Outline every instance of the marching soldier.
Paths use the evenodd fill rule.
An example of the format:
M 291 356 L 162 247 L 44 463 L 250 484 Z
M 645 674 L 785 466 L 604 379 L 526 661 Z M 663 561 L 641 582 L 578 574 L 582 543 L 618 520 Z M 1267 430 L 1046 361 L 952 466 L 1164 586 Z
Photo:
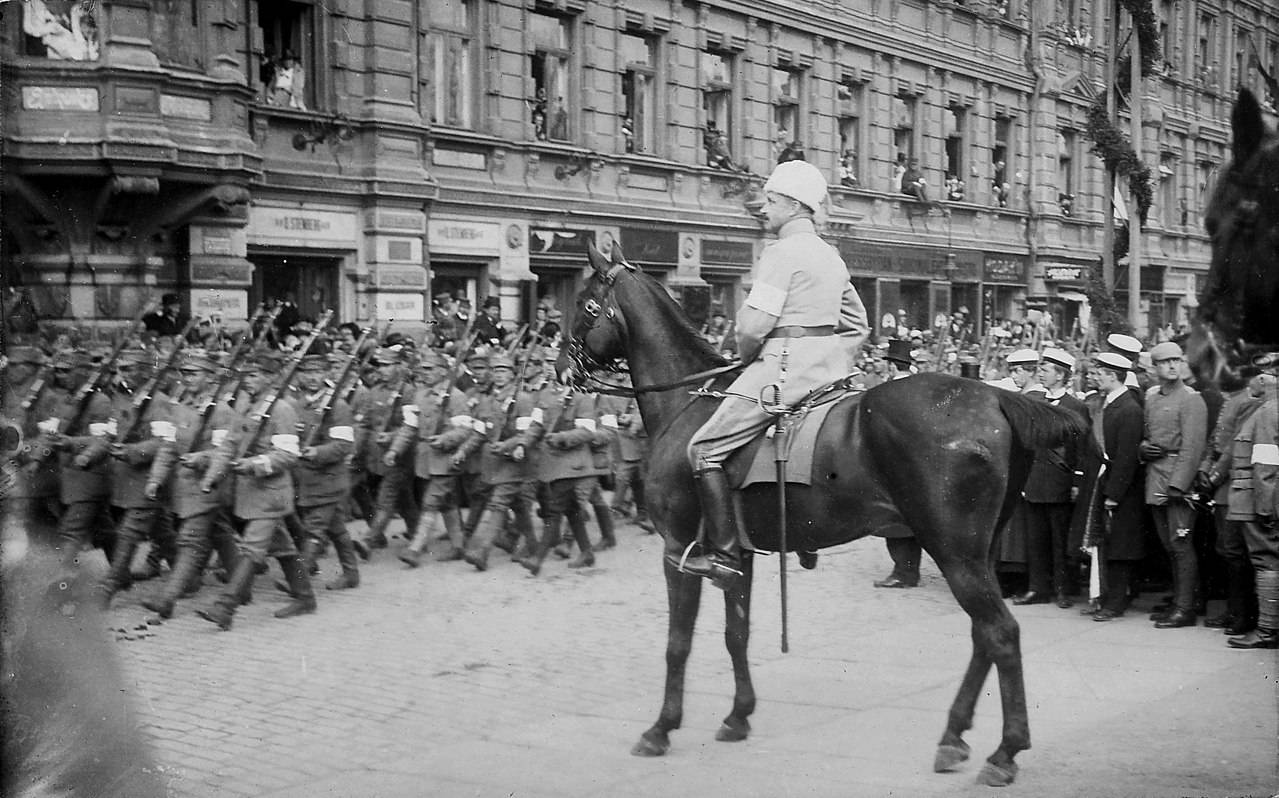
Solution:
M 20 447 L 4 466 L 12 483 L 5 494 L 9 512 L 23 519 L 32 530 L 42 530 L 39 536 L 51 539 L 58 526 L 58 473 L 52 458 L 33 456 L 37 450 L 27 446 L 36 441 L 40 433 L 39 423 L 50 417 L 55 398 L 49 390 L 47 358 L 38 348 L 31 346 L 16 346 L 9 349 L 5 376 L 6 382 L 0 413 Z
M 278 619 L 315 612 L 316 604 L 309 574 L 291 537 L 283 529 L 283 519 L 294 511 L 294 484 L 291 472 L 300 454 L 296 412 L 288 401 L 276 401 L 273 407 L 258 410 L 269 413 L 256 421 L 252 414 L 259 399 L 269 394 L 271 382 L 283 368 L 282 359 L 275 353 L 263 350 L 246 363 L 241 396 L 237 397 L 235 424 L 214 454 L 200 486 L 203 491 L 213 491 L 228 470 L 233 473 L 233 514 L 244 523 L 239 559 L 223 592 L 209 609 L 198 611 L 199 616 L 229 631 L 236 609 L 248 595 L 257 567 L 266 565 L 268 556 L 276 557 L 288 581 L 294 600 L 274 614 Z M 238 450 L 252 439 L 253 445 L 237 457 Z
M 482 479 L 480 446 L 476 444 L 462 464 L 459 482 L 462 500 L 467 508 L 463 526 L 465 539 L 469 540 L 477 526 L 487 500 L 488 486 Z M 492 390 L 492 379 L 489 350 L 478 346 L 465 357 L 466 385 L 459 384 L 466 396 L 467 414 L 475 418 L 481 404 Z
M 402 419 L 401 407 L 405 396 L 411 395 L 410 374 L 401 349 L 387 347 L 376 350 L 371 360 L 377 367 L 377 380 L 365 393 L 362 406 L 353 411 L 361 428 L 365 448 L 363 460 L 374 496 L 374 512 L 366 542 L 369 548 L 386 548 L 385 530 L 397 513 L 404 519 L 407 532 L 411 534 L 418 524 L 419 511 L 413 491 L 413 481 L 408 462 L 399 461 L 393 466 L 385 465 L 384 452 L 395 436 Z
M 438 556 L 440 560 L 461 559 L 464 546 L 464 537 L 457 503 L 461 465 L 468 455 L 472 439 L 478 437 L 474 419 L 467 411 L 467 397 L 449 381 L 449 365 L 445 356 L 434 350 L 426 350 L 418 364 L 417 389 L 411 404 L 403 408 L 403 422 L 384 457 L 386 463 L 399 468 L 417 444 L 412 466 L 419 481 L 424 483 L 420 505 L 420 521 L 411 542 L 398 556 L 409 567 L 418 567 L 423 554 L 435 538 L 437 517 L 443 524 L 449 544 L 448 551 Z
M 617 542 L 612 511 L 603 496 L 603 480 L 612 478 L 612 447 L 617 435 L 618 427 L 617 416 L 601 405 L 601 394 L 594 393 L 589 396 L 593 404 L 597 423 L 594 437 L 589 445 L 593 469 L 595 475 L 589 501 L 601 533 L 601 538 L 593 547 L 598 551 L 614 548 Z M 570 514 L 570 524 L 585 524 L 584 508 L 583 514 L 578 522 Z
M 302 441 L 309 442 L 301 450 L 294 474 L 296 485 L 296 506 L 308 546 L 311 540 L 327 538 L 334 546 L 342 573 L 325 586 L 331 591 L 358 587 L 359 573 L 356 552 L 345 526 L 346 514 L 345 508 L 350 488 L 347 460 L 352 454 L 355 438 L 351 409 L 337 396 L 326 402 L 327 387 L 324 380 L 328 369 L 328 357 L 323 354 L 307 354 L 301 359 L 296 376 L 296 387 L 290 396 L 299 417 L 298 428 Z M 302 554 L 310 562 L 309 551 Z
M 614 494 L 611 509 L 618 517 L 630 517 L 633 522 L 651 534 L 655 531 L 647 516 L 643 470 L 648 450 L 648 440 L 642 417 L 639 413 L 635 398 L 602 398 L 616 414 L 617 426 L 613 455 Z M 633 508 L 633 512 L 627 512 L 628 505 Z
M 475 531 L 466 545 L 463 558 L 481 572 L 487 569 L 489 551 L 495 540 L 505 529 L 510 511 L 528 500 L 523 488 L 530 474 L 528 453 L 531 447 L 530 427 L 541 415 L 531 395 L 522 391 L 516 381 L 515 364 L 508 356 L 497 354 L 489 358 L 492 391 L 482 397 L 476 410 L 477 430 L 483 427 L 483 444 L 480 448 L 482 477 L 485 499 Z
M 215 549 L 228 573 L 234 572 L 238 556 L 236 537 L 223 508 L 223 491 L 202 491 L 201 484 L 213 452 L 226 437 L 234 421 L 234 414 L 225 402 L 218 404 L 213 377 L 222 367 L 213 356 L 200 350 L 187 350 L 178 368 L 186 394 L 182 400 L 172 402 L 167 417 L 176 430 L 173 441 L 165 441 L 152 464 L 146 489 L 167 499 L 178 521 L 176 560 L 160 595 L 141 602 L 144 607 L 167 619 L 171 617 L 178 599 L 192 594 L 198 589 L 205 564 Z

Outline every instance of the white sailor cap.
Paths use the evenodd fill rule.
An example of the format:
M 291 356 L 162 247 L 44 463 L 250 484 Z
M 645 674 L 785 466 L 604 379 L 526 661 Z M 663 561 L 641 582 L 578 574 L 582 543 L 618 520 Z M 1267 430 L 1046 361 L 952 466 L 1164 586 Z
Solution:
M 1033 365 L 1039 362 L 1040 356 L 1034 349 L 1024 348 L 1013 352 L 1006 357 L 1006 362 L 1010 365 Z
M 1041 356 L 1044 361 L 1056 364 L 1064 368 L 1069 371 L 1074 369 L 1076 363 L 1076 359 L 1064 350 L 1054 347 L 1050 347 L 1045 349 Z

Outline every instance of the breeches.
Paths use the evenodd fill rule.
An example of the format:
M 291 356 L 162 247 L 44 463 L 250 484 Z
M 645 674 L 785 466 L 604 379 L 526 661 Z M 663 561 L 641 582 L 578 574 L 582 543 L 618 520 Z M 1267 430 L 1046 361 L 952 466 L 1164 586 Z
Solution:
M 120 542 L 137 543 L 149 538 L 158 520 L 160 511 L 158 506 L 141 508 L 128 508 L 124 510 L 116 527 L 117 538 Z
M 343 502 L 332 502 L 319 505 L 297 508 L 298 517 L 307 535 L 311 538 L 322 540 L 338 535 L 340 531 L 338 527 L 344 528 Z
M 568 510 L 572 504 L 576 504 L 583 513 L 591 503 L 591 495 L 599 481 L 594 477 L 575 477 L 565 479 L 555 480 L 549 483 L 545 499 L 544 512 L 547 517 L 563 516 Z
M 177 548 L 193 550 L 201 554 L 209 550 L 215 541 L 224 538 L 235 540 L 235 531 L 225 513 L 220 509 L 216 509 L 181 519 L 177 535 Z
M 731 396 L 724 399 L 711 417 L 693 436 L 688 446 L 688 457 L 695 471 L 722 467 L 728 457 L 755 437 L 766 427 L 774 421 L 774 417 L 762 410 L 756 401 Z
M 270 518 L 261 518 L 246 520 L 240 545 L 240 553 L 259 565 L 266 564 L 269 557 L 298 556 L 298 551 L 292 539 L 283 528 L 282 519 Z
M 449 475 L 431 477 L 422 493 L 421 508 L 422 513 L 447 509 L 455 508 L 458 502 L 457 491 L 457 477 Z
M 527 500 L 524 488 L 524 483 L 518 482 L 491 484 L 485 505 L 485 510 L 503 512 Z
M 66 506 L 59 523 L 59 535 L 63 546 L 77 552 L 84 546 L 91 542 L 97 529 L 112 526 L 105 499 L 70 503 Z
M 1243 529 L 1243 536 L 1248 548 L 1249 557 L 1255 569 L 1259 571 L 1279 571 L 1279 523 L 1274 522 L 1248 521 L 1242 523 Z

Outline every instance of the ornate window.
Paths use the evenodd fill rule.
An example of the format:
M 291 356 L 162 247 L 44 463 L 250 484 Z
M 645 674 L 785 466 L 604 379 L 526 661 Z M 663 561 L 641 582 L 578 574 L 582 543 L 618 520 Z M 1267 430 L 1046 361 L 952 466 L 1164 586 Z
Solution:
M 1013 121 L 1011 117 L 1000 115 L 994 119 L 995 132 L 991 158 L 992 195 L 996 204 L 1000 207 L 1007 207 L 1011 199 L 1011 185 L 1012 173 L 1010 163 L 1013 156 L 1012 145 Z
M 316 9 L 311 2 L 298 0 L 258 1 L 256 18 L 261 45 L 258 74 L 260 94 L 264 103 L 301 110 L 310 110 L 316 108 L 317 92 L 312 78 L 318 73 L 316 59 Z
M 735 131 L 732 116 L 733 88 L 733 56 L 715 51 L 700 51 L 699 56 L 699 78 L 705 127 L 703 131 L 707 165 L 717 168 L 735 169 L 731 154 L 731 144 Z
M 1059 207 L 1063 216 L 1072 216 L 1076 214 L 1075 203 L 1076 197 L 1075 182 L 1075 168 L 1076 162 L 1075 153 L 1077 146 L 1077 132 L 1070 130 L 1058 131 L 1057 182 Z
M 656 83 L 656 72 L 658 41 L 653 37 L 624 33 L 619 38 L 624 71 L 622 75 L 622 92 L 624 100 L 623 118 L 621 125 L 623 150 L 629 153 L 653 153 L 656 148 L 656 114 L 657 106 Z
M 1158 171 L 1160 183 L 1160 202 L 1163 222 L 1166 227 L 1171 227 L 1179 224 L 1182 210 L 1178 202 L 1179 187 L 1177 177 L 1177 156 L 1170 152 L 1163 152 L 1160 157 Z
M 965 108 L 959 105 L 951 105 L 947 110 L 945 116 L 946 126 L 945 157 L 945 192 L 947 200 L 958 201 L 964 199 L 966 186 L 964 181 L 967 157 L 966 135 L 967 121 L 967 113 Z
M 474 57 L 476 20 L 476 0 L 435 0 L 427 6 L 430 31 L 426 36 L 426 49 L 430 69 L 424 76 L 422 96 L 423 113 L 433 125 L 461 128 L 474 128 L 475 84 Z
M 94 0 L 22 0 L 20 4 L 22 19 L 22 51 L 25 55 L 66 61 L 97 61 L 100 50 L 98 18 L 96 12 L 98 5 Z
M 908 159 L 915 157 L 916 102 L 913 96 L 899 95 L 892 99 L 892 115 L 893 141 L 896 157 L 900 160 L 904 157 Z
M 772 71 L 773 93 L 773 154 L 777 158 L 789 149 L 798 149 L 800 144 L 800 131 L 799 127 L 801 118 L 800 104 L 802 73 L 797 70 L 776 66 Z
M 1199 19 L 1199 23 L 1196 54 L 1196 67 L 1199 78 L 1208 85 L 1215 85 L 1217 76 L 1215 63 L 1216 57 L 1217 19 L 1215 15 L 1207 14 L 1202 14 Z
M 572 38 L 572 18 L 534 12 L 529 15 L 529 31 L 533 51 L 530 57 L 530 75 L 533 83 L 534 95 L 530 102 L 532 112 L 531 121 L 534 135 L 538 140 L 571 141 L 569 73 Z
M 863 149 L 861 143 L 861 127 L 863 100 L 863 85 L 846 76 L 836 87 L 838 131 L 839 138 L 838 181 L 840 185 L 847 187 L 857 187 L 860 183 L 861 165 L 860 160 Z

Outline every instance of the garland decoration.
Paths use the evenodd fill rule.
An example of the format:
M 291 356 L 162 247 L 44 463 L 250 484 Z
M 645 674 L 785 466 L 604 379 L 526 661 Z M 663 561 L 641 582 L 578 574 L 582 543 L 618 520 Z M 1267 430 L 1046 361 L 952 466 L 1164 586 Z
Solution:
M 1131 328 L 1125 313 L 1121 312 L 1116 303 L 1113 291 L 1103 280 L 1103 262 L 1099 259 L 1089 266 L 1083 291 L 1088 300 L 1092 318 L 1098 332 L 1098 340 L 1103 340 L 1112 333 L 1120 333 L 1131 334 Z M 1116 248 L 1118 248 L 1118 241 L 1122 239 L 1126 250 L 1127 235 L 1120 236 L 1117 230 L 1116 237 Z
M 1153 5 L 1152 0 L 1119 0 L 1120 4 L 1131 14 L 1135 26 L 1141 51 L 1141 73 L 1143 77 L 1154 73 L 1161 61 L 1160 42 L 1158 22 Z
M 1126 137 L 1114 124 L 1107 113 L 1104 95 L 1088 111 L 1086 134 L 1093 143 L 1092 152 L 1101 157 L 1107 169 L 1113 170 L 1116 175 L 1127 177 L 1130 190 L 1137 202 L 1137 212 L 1142 224 L 1146 222 L 1148 212 L 1153 202 L 1152 174 L 1150 168 L 1140 160 Z

